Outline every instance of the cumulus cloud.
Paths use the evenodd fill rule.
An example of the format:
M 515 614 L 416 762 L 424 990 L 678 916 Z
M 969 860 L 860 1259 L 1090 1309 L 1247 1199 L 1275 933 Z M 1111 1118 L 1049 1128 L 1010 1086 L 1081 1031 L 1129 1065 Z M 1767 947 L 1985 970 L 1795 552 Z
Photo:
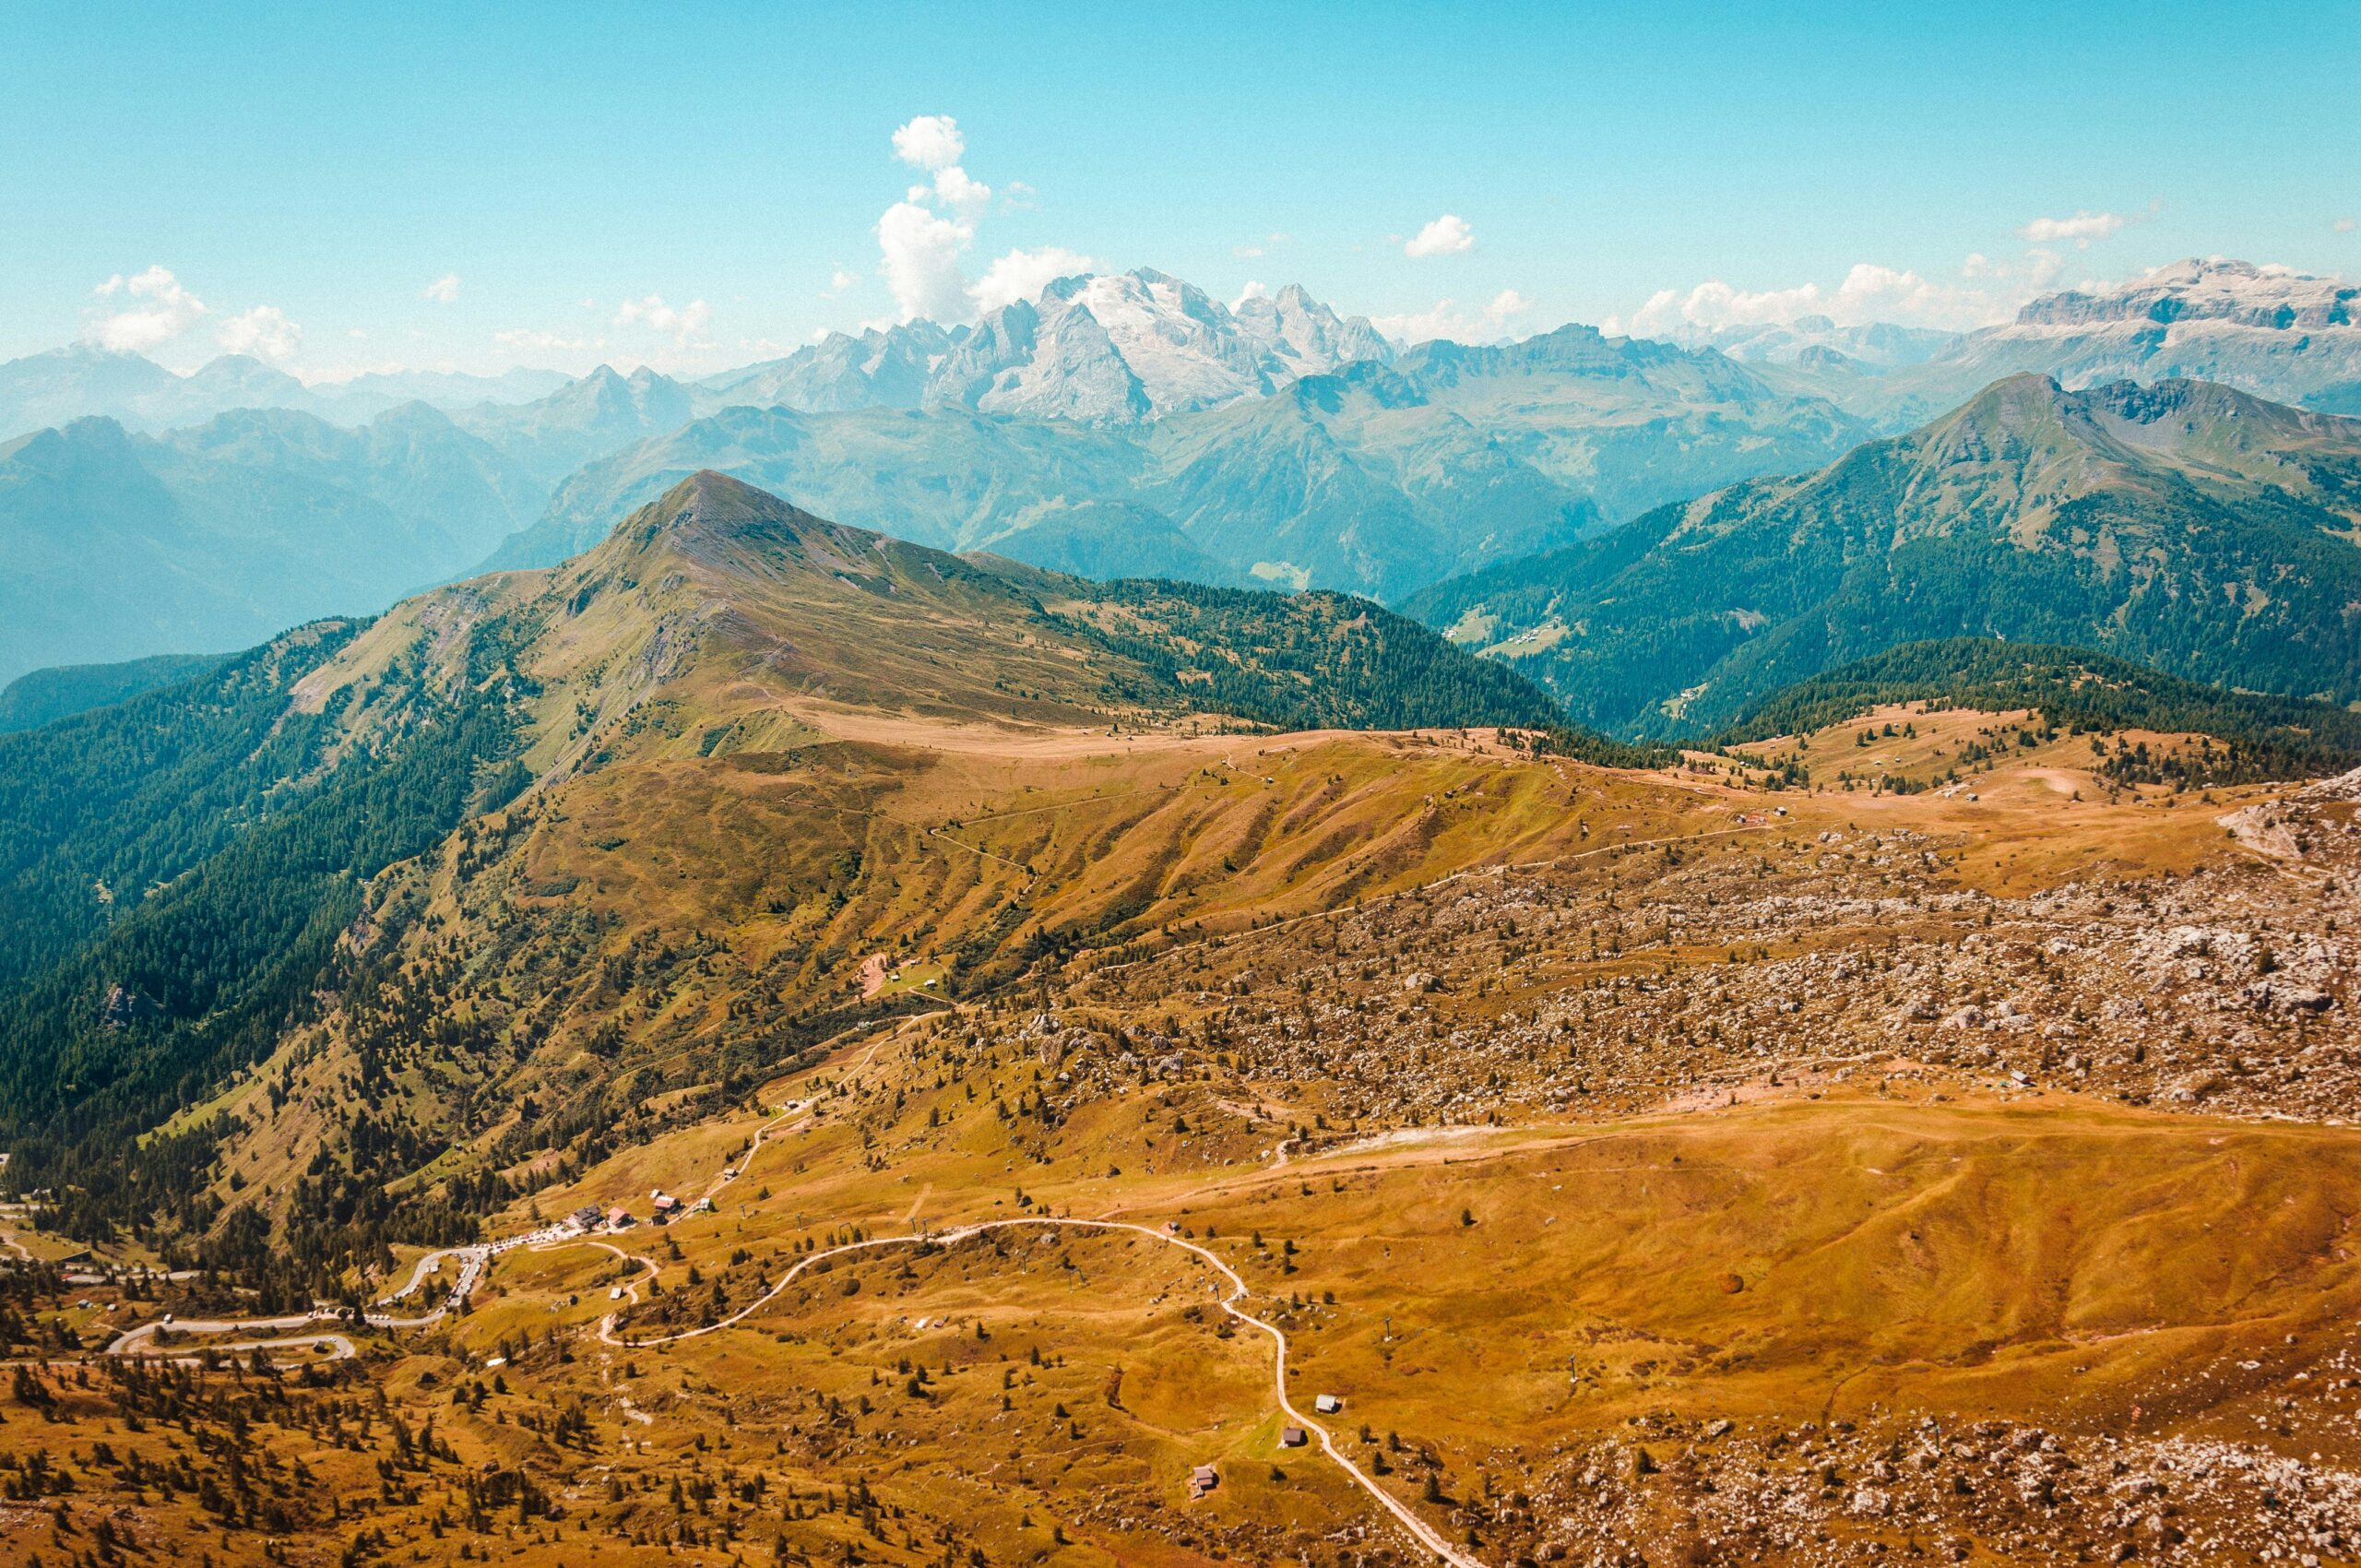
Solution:
M 581 351 L 604 349 L 604 339 L 583 339 L 539 329 L 513 328 L 495 332 L 492 340 L 502 348 L 514 351 Z
M 955 117 L 945 115 L 918 115 L 891 134 L 895 156 L 904 162 L 931 171 L 940 171 L 958 163 L 967 147 Z
M 883 274 L 903 322 L 924 316 L 943 320 L 964 319 L 968 303 L 967 283 L 958 260 L 974 238 L 974 224 L 963 219 L 945 217 L 916 202 L 905 200 L 888 208 L 876 224 Z
M 968 291 L 978 312 L 988 313 L 1017 301 L 1033 299 L 1057 279 L 1095 271 L 1099 264 L 1091 257 L 1057 245 L 1030 250 L 1014 249 L 994 261 Z
M 2032 243 L 2045 244 L 2071 241 L 2080 248 L 2086 248 L 2093 240 L 2107 238 L 2136 220 L 2130 217 L 2113 213 L 2079 210 L 2071 217 L 2063 219 L 2042 217 L 2032 220 L 2017 231 L 2018 237 Z
M 667 304 L 660 295 L 653 292 L 642 299 L 623 301 L 612 321 L 617 327 L 637 324 L 669 336 L 683 347 L 705 344 L 712 317 L 708 304 L 701 297 L 677 308 Z
M 854 287 L 859 281 L 858 275 L 839 265 L 833 268 L 826 293 L 831 297 L 839 296 Z
M 1961 272 L 1969 282 L 1949 282 L 1874 263 L 1857 263 L 1833 290 L 1810 281 L 1786 288 L 1750 291 L 1713 279 L 1686 290 L 1660 290 L 1627 320 L 1610 317 L 1607 328 L 1641 335 L 1662 335 L 1687 327 L 1711 329 L 1750 325 L 1783 325 L 1807 315 L 1826 315 L 1842 327 L 1878 321 L 1960 330 L 2000 320 L 2055 279 L 2061 264 L 2055 253 L 2035 248 L 2016 262 L 1999 262 L 1979 255 L 1968 256 Z
M 1402 246 L 1406 256 L 1419 258 L 1468 252 L 1474 245 L 1472 230 L 1465 220 L 1456 215 L 1444 214 L 1427 223 Z
M 426 285 L 421 291 L 421 297 L 438 303 L 453 303 L 459 296 L 460 279 L 457 272 L 448 273 Z
M 1503 289 L 1480 310 L 1464 311 L 1451 299 L 1442 299 L 1428 311 L 1373 316 L 1372 325 L 1388 337 L 1413 343 L 1437 339 L 1465 342 L 1485 342 L 1512 335 L 1516 319 L 1531 312 L 1532 303 L 1513 289 Z
M 2354 233 L 2361 224 L 2356 224 L 2356 219 L 2348 216 L 2336 219 L 2331 223 L 2332 232 L 2339 233 Z
M 118 273 L 95 288 L 97 298 L 126 298 L 128 308 L 99 315 L 90 324 L 89 337 L 103 348 L 123 352 L 145 352 L 184 335 L 208 313 L 206 304 L 182 285 L 173 273 L 160 265 L 127 278 Z
M 1267 297 L 1269 291 L 1264 284 L 1258 280 L 1249 280 L 1243 287 L 1237 298 L 1231 302 L 1230 308 L 1234 311 L 1252 300 Z
M 222 321 L 217 331 L 217 341 L 227 353 L 251 355 L 271 361 L 283 361 L 293 356 L 301 347 L 302 330 L 278 306 L 259 305 Z
M 990 187 L 971 179 L 961 167 L 955 165 L 937 171 L 933 184 L 933 196 L 940 203 L 971 220 L 990 205 L 991 192 Z
M 1034 295 L 1054 279 L 1096 268 L 1093 259 L 1060 246 L 1009 250 L 971 282 L 962 262 L 975 243 L 979 225 L 993 206 L 992 187 L 972 178 L 961 164 L 967 144 L 953 116 L 920 114 L 897 128 L 890 138 L 896 160 L 929 172 L 929 180 L 908 186 L 903 199 L 886 209 L 876 224 L 881 273 L 894 300 L 898 319 L 905 322 L 922 317 L 954 323 Z M 1003 210 L 1029 208 L 1034 192 L 1020 181 L 1009 183 L 1001 204 Z

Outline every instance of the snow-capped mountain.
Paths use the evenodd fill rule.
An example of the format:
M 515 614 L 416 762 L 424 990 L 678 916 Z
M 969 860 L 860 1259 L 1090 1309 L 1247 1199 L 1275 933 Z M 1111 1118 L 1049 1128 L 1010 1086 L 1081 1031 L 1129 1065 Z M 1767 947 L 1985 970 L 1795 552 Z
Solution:
M 1138 422 L 1265 395 L 1294 379 L 1360 361 L 1390 362 L 1395 347 L 1362 317 L 1343 317 L 1297 286 L 1244 300 L 1234 309 L 1182 280 L 1143 267 L 1128 273 L 1079 275 L 1053 281 L 1035 299 L 1005 304 L 972 327 L 945 327 L 926 319 L 858 335 L 834 334 L 787 358 L 707 378 L 698 388 L 711 399 L 818 412 L 871 406 L 910 408 L 953 406 L 1104 423 Z

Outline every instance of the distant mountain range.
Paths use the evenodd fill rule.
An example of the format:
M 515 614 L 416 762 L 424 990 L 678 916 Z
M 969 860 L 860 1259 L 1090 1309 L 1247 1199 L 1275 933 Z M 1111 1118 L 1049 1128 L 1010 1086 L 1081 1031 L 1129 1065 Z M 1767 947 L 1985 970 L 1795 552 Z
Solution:
M 1275 395 L 1239 398 L 1147 422 L 1099 424 L 994 414 L 958 404 L 815 414 L 734 407 L 588 465 L 560 487 L 543 518 L 492 559 L 495 568 L 550 564 L 597 543 L 622 516 L 700 469 L 727 472 L 849 520 L 945 549 L 990 549 L 1043 564 L 1071 564 L 1069 521 L 1049 535 L 1034 530 L 1078 507 L 1097 507 L 1092 558 L 1114 575 L 1168 571 L 1178 538 L 1222 580 L 1336 588 L 1390 599 L 1455 572 L 1566 542 L 1656 504 L 1741 477 L 1821 464 L 1869 434 L 1868 428 L 1821 401 L 1784 393 L 1724 356 L 1571 328 L 1495 349 L 1430 342 L 1387 364 L 1370 360 L 1294 380 Z M 1131 519 L 1136 549 L 1107 526 L 1116 515 Z
M 1880 372 L 1921 364 L 1955 347 L 1964 334 L 1949 330 L 1908 327 L 1887 323 L 1870 323 L 1841 327 L 1826 315 L 1809 315 L 1784 324 L 1741 324 L 1714 328 L 1693 327 L 1675 330 L 1667 337 L 1687 348 L 1714 350 L 1744 363 Z
M 411 402 L 353 430 L 286 410 L 242 410 L 161 437 L 136 434 L 111 419 L 85 418 L 0 444 L 0 683 L 35 667 L 242 647 L 321 613 L 378 610 L 399 595 L 460 571 L 535 511 L 542 490 L 508 458 L 426 405 Z
M 2000 381 L 1952 413 L 1908 435 L 1868 444 L 1813 475 L 1752 481 L 1656 511 L 1604 538 L 1439 585 L 1410 599 L 1406 611 L 1544 681 L 1581 720 L 1627 734 L 1706 733 L 1783 685 L 1902 642 L 1965 635 L 2084 646 L 2196 680 L 2343 703 L 2361 699 L 2361 422 L 2291 409 L 2220 386 L 2185 381 L 2064 390 L 2050 377 L 2026 374 Z
M 492 376 L 423 371 L 365 374 L 345 382 L 311 386 L 249 355 L 222 355 L 184 377 L 140 355 L 79 343 L 0 363 L 0 437 L 90 417 L 109 418 L 133 431 L 150 432 L 195 423 L 240 409 L 289 409 L 343 424 L 361 424 L 403 403 L 419 401 L 447 410 L 491 402 L 523 402 L 546 396 L 573 380 L 561 373 L 520 368 Z
M 1065 571 L 1353 590 L 1394 602 L 1447 578 L 1573 544 L 1656 506 L 1744 480 L 1819 469 L 1863 441 L 1923 425 L 2017 369 L 2055 374 L 2063 386 L 2190 374 L 2291 404 L 2361 409 L 2361 344 L 2350 285 L 2236 262 L 2189 260 L 2110 291 L 2048 295 L 2008 325 L 1962 336 L 1821 317 L 1691 335 L 1688 347 L 1566 327 L 1513 344 L 1401 346 L 1292 287 L 1228 304 L 1154 270 L 1066 279 L 967 327 L 921 322 L 826 339 L 785 358 L 693 382 L 603 367 L 574 381 L 533 371 L 490 378 L 418 373 L 311 387 L 255 360 L 226 356 L 184 377 L 142 358 L 79 346 L 0 364 L 0 425 L 47 426 L 56 441 L 10 444 L 0 500 L 24 565 L 2 593 L 34 612 L 0 631 L 0 679 L 30 665 L 208 650 L 255 640 L 296 615 L 379 609 L 395 594 L 478 565 L 545 565 L 594 544 L 620 517 L 695 469 L 718 468 L 848 520 L 947 549 L 987 550 Z M 75 418 L 95 414 L 152 446 L 67 433 Z M 101 446 L 146 476 L 110 475 Z M 172 503 L 126 500 L 152 480 Z M 39 454 L 72 450 L 77 460 L 43 470 Z

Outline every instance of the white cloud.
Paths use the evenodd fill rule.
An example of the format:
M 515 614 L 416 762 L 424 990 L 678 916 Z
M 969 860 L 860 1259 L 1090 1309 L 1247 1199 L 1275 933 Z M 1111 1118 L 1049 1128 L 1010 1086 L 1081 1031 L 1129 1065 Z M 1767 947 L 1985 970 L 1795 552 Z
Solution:
M 971 179 L 962 168 L 955 165 L 937 172 L 934 183 L 934 193 L 940 202 L 971 220 L 989 207 L 992 192 L 990 187 Z
M 460 279 L 457 272 L 448 273 L 426 285 L 421 291 L 421 298 L 440 303 L 453 303 L 459 296 Z
M 1962 276 L 1975 285 L 1932 280 L 1915 271 L 1869 263 L 1856 264 L 1835 289 L 1814 282 L 1764 291 L 1745 291 L 1720 279 L 1710 279 L 1687 290 L 1660 290 L 1627 320 L 1610 317 L 1606 329 L 1656 336 L 1685 327 L 1717 328 L 1746 325 L 1783 325 L 1806 315 L 1826 315 L 1842 327 L 1876 321 L 1961 330 L 2001 320 L 2055 279 L 2063 264 L 2056 253 L 2035 246 L 2013 263 L 1972 254 L 1962 266 Z
M 1098 264 L 1091 257 L 1062 247 L 1049 246 L 1031 251 L 1014 249 L 992 263 L 968 291 L 979 312 L 988 313 L 1020 300 L 1032 300 L 1055 279 L 1097 270 Z
M 882 270 L 903 322 L 924 316 L 944 321 L 964 319 L 968 303 L 967 281 L 959 267 L 959 257 L 973 239 L 973 225 L 966 220 L 945 218 L 913 201 L 893 205 L 878 220 L 876 231 L 882 255 Z
M 1417 258 L 1467 252 L 1474 247 L 1472 230 L 1465 220 L 1454 215 L 1445 214 L 1427 223 L 1402 246 L 1406 256 Z
M 102 347 L 117 351 L 145 352 L 183 335 L 208 312 L 203 303 L 183 287 L 172 272 L 158 264 L 128 278 L 117 274 L 97 287 L 93 293 L 103 299 L 124 294 L 136 303 L 125 310 L 99 316 L 90 325 L 89 336 Z
M 1034 187 L 1026 182 L 1011 181 L 1004 185 L 1002 194 L 1002 206 L 1003 210 L 1014 211 L 1032 210 L 1035 206 L 1038 194 Z
M 1094 269 L 1099 265 L 1087 255 L 1056 245 L 1009 250 L 971 282 L 962 264 L 976 240 L 978 226 L 993 206 L 993 188 L 971 177 L 960 163 L 967 146 L 955 120 L 946 115 L 919 115 L 895 130 L 891 140 L 897 160 L 929 172 L 931 180 L 908 186 L 903 198 L 883 212 L 874 228 L 880 249 L 880 268 L 901 322 L 925 317 L 952 324 L 1032 296 L 1055 279 Z M 1003 209 L 1030 208 L 1035 192 L 1021 182 L 1008 183 L 1001 205 Z
M 1249 280 L 1235 300 L 1231 302 L 1230 308 L 1234 311 L 1251 300 L 1267 297 L 1269 291 L 1264 284 L 1257 280 Z
M 677 308 L 667 304 L 659 294 L 652 293 L 643 299 L 623 301 L 613 318 L 613 325 L 620 327 L 639 324 L 673 338 L 682 347 L 704 345 L 712 316 L 708 304 L 701 298 Z
M 278 306 L 259 305 L 222 321 L 217 331 L 217 341 L 227 353 L 253 355 L 269 361 L 282 361 L 291 357 L 301 347 L 302 328 L 289 319 Z
M 514 328 L 494 332 L 492 340 L 502 348 L 514 351 L 520 350 L 548 351 L 552 350 L 580 351 L 604 349 L 604 340 L 575 339 L 539 329 Z
M 855 286 L 859 281 L 859 276 L 840 265 L 833 268 L 827 291 L 830 297 L 839 296 Z
M 2339 233 L 2354 233 L 2361 224 L 2356 224 L 2356 219 L 2348 216 L 2339 218 L 2333 220 L 2331 226 L 2333 232 Z
M 2053 244 L 2065 241 L 2073 241 L 2078 248 L 2086 248 L 2092 240 L 2107 238 L 2134 221 L 2132 218 L 2114 213 L 2080 210 L 2070 218 L 2036 218 L 2016 231 L 2020 238 L 2036 244 Z
M 895 156 L 904 162 L 931 171 L 939 171 L 956 164 L 964 154 L 966 143 L 955 118 L 945 115 L 918 115 L 891 134 Z
M 1471 313 L 1460 310 L 1453 300 L 1442 299 L 1428 311 L 1373 316 L 1372 325 L 1391 338 L 1413 343 L 1437 339 L 1465 342 L 1481 342 L 1498 339 L 1512 334 L 1513 320 L 1532 310 L 1532 303 L 1512 288 L 1501 291 L 1484 309 Z

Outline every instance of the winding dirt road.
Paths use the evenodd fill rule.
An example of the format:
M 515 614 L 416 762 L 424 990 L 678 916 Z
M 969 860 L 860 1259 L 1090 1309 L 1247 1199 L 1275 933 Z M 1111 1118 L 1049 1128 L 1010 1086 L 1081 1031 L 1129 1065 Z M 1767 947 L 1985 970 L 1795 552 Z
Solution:
M 1127 1232 L 1180 1249 L 1214 1269 L 1231 1288 L 1219 1303 L 1229 1316 L 1269 1336 L 1275 1349 L 1273 1390 L 1282 1414 L 1317 1437 L 1321 1451 L 1426 1548 L 1453 1568 L 1484 1568 L 1381 1486 L 1335 1443 L 1329 1430 L 1293 1406 L 1287 1386 L 1287 1337 L 1278 1326 L 1246 1311 L 1239 1304 L 1252 1294 L 1245 1281 L 1222 1258 L 1194 1241 L 1144 1225 L 1125 1221 L 1040 1217 L 988 1220 L 940 1232 L 869 1239 L 812 1253 L 796 1262 L 765 1294 L 730 1315 L 697 1328 L 627 1340 L 615 1333 L 617 1313 L 611 1313 L 599 1323 L 599 1338 L 610 1345 L 633 1350 L 696 1338 L 737 1324 L 774 1300 L 813 1264 L 848 1254 L 918 1243 L 949 1246 L 992 1231 L 1025 1227 L 1047 1227 Z
M 815 1263 L 853 1253 L 919 1244 L 951 1246 L 996 1230 L 1047 1227 L 1129 1233 L 1180 1249 L 1212 1269 L 1229 1288 L 1218 1303 L 1228 1316 L 1268 1336 L 1274 1348 L 1273 1393 L 1281 1413 L 1318 1439 L 1321 1452 L 1429 1551 L 1453 1568 L 1485 1568 L 1382 1486 L 1337 1444 L 1328 1429 L 1293 1405 L 1287 1388 L 1288 1340 L 1280 1327 L 1244 1310 L 1251 1288 L 1230 1265 L 1208 1249 L 1171 1232 L 1132 1221 L 1041 1216 L 986 1220 L 941 1231 L 873 1238 L 811 1253 L 797 1261 L 763 1296 L 723 1319 L 693 1329 L 633 1340 L 617 1333 L 622 1308 L 600 1318 L 596 1333 L 602 1343 L 623 1349 L 644 1348 L 701 1337 L 735 1325 L 767 1305 Z M 385 1306 L 414 1295 L 433 1278 L 445 1257 L 463 1260 L 449 1293 L 430 1312 L 404 1318 L 375 1311 L 362 1314 L 368 1325 L 390 1330 L 432 1327 L 464 1301 L 497 1255 L 524 1246 L 541 1253 L 578 1245 L 593 1245 L 645 1270 L 622 1287 L 630 1304 L 641 1302 L 641 1288 L 661 1273 L 657 1261 L 564 1226 L 549 1226 L 496 1242 L 443 1249 L 417 1259 L 405 1284 L 377 1303 Z M 347 1321 L 340 1311 L 325 1309 L 274 1318 L 153 1322 L 125 1331 L 101 1354 L 195 1361 L 197 1350 L 151 1345 L 160 1330 L 189 1335 L 255 1334 L 311 1329 L 320 1323 Z M 813 1123 L 810 1100 L 786 1102 L 706 1190 L 708 1200 L 745 1175 L 763 1146 L 779 1133 L 802 1130 Z M 332 1360 L 358 1353 L 350 1338 L 336 1332 L 291 1333 L 203 1347 L 216 1353 L 329 1347 Z M 906 1018 L 874 1040 L 847 1077 L 865 1070 L 884 1040 L 932 1013 Z

